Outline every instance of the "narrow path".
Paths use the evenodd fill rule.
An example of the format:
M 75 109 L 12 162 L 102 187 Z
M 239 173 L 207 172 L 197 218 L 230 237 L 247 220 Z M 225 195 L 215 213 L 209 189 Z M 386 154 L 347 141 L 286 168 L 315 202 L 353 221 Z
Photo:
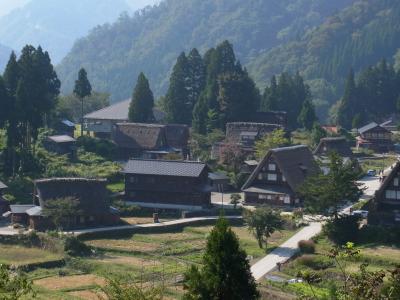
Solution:
M 75 230 L 71 232 L 64 232 L 70 234 L 77 236 L 84 234 L 91 233 L 98 233 L 114 231 L 119 230 L 126 230 L 138 228 L 164 228 L 177 225 L 184 224 L 188 224 L 195 223 L 201 221 L 211 220 L 215 220 L 219 218 L 219 216 L 215 216 L 211 217 L 202 217 L 190 218 L 180 219 L 159 223 L 153 223 L 133 225 L 126 225 L 106 227 L 94 228 Z M 243 216 L 225 216 L 226 219 L 241 219 Z
M 301 230 L 269 254 L 256 263 L 251 267 L 251 271 L 253 275 L 253 277 L 257 280 L 261 279 L 265 275 L 272 270 L 277 267 L 277 263 L 284 263 L 297 253 L 299 251 L 298 246 L 298 242 L 301 240 L 308 240 L 320 233 L 322 229 L 322 224 L 315 222 L 309 225 Z

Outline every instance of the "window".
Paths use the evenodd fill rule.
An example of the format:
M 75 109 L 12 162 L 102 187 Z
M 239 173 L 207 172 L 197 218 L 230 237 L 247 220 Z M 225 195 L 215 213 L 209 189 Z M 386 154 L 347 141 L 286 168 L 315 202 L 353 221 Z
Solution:
M 272 200 L 272 195 L 267 195 L 267 199 L 270 200 Z
M 273 171 L 277 170 L 276 169 L 276 165 L 273 163 L 269 163 L 268 166 L 268 170 Z
M 399 184 L 399 178 L 397 177 L 393 179 L 395 180 L 393 182 L 394 186 L 398 186 Z
M 262 180 L 263 179 L 263 175 L 264 174 L 260 173 L 258 175 L 258 180 Z
M 267 199 L 267 195 L 259 194 L 259 200 L 266 200 Z
M 396 191 L 392 190 L 386 190 L 386 198 L 389 199 L 396 199 Z
M 286 195 L 284 198 L 284 203 L 286 204 L 290 204 L 290 197 Z
M 85 222 L 85 218 L 82 216 L 79 217 L 79 222 L 82 224 L 86 223 Z
M 276 181 L 277 179 L 277 175 L 275 174 L 268 174 L 267 179 L 270 181 Z
M 286 179 L 284 175 L 282 175 L 282 181 L 285 182 L 286 182 Z

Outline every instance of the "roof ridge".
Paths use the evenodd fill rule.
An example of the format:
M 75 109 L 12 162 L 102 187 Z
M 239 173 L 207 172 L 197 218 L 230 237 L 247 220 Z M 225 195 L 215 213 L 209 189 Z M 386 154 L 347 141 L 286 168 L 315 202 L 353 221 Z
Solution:
M 148 159 L 136 158 L 132 158 L 134 159 L 129 159 L 129 161 L 146 161 L 163 162 L 167 162 L 182 163 L 186 163 L 207 164 L 204 162 L 198 161 L 180 160 L 174 160 L 156 159 Z

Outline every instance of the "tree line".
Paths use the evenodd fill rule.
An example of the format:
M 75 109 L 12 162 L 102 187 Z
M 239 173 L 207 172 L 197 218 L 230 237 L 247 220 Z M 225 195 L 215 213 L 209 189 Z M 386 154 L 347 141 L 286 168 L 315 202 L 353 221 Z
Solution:
M 285 72 L 278 78 L 274 76 L 262 95 L 252 79 L 236 58 L 232 44 L 225 40 L 215 48 L 208 49 L 202 57 L 197 49 L 193 48 L 187 56 L 184 52 L 179 55 L 173 68 L 167 93 L 160 101 L 160 106 L 166 113 L 166 121 L 170 123 L 186 124 L 193 127 L 196 133 L 207 134 L 216 129 L 225 130 L 226 122 L 245 121 L 251 121 L 255 112 L 260 111 L 280 110 L 288 112 L 289 128 L 294 129 L 300 127 L 311 129 L 317 119 L 309 87 L 304 82 L 303 78 L 297 73 L 293 76 Z M 147 79 L 142 72 L 138 78 L 137 84 L 133 93 L 129 116 L 131 122 L 149 122 L 153 121 L 152 108 L 155 102 Z

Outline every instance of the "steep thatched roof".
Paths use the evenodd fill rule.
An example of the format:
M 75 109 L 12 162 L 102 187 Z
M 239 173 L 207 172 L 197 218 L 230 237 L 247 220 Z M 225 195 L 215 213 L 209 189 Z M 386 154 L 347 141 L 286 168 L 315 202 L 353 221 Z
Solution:
M 189 129 L 187 125 L 177 124 L 169 124 L 165 126 L 165 130 L 166 140 L 168 146 L 173 148 L 180 149 L 187 148 L 188 144 L 189 136 Z
M 345 138 L 346 137 L 329 137 L 327 138 L 322 138 L 314 151 L 314 155 L 320 155 L 325 156 L 334 151 L 343 157 L 352 157 L 353 155 L 349 144 Z
M 108 212 L 109 208 L 109 204 L 107 200 L 106 179 L 69 178 L 52 178 L 50 179 L 42 179 L 34 181 L 35 187 L 35 192 L 41 207 L 45 207 L 47 202 L 56 199 L 70 198 L 75 199 L 79 202 L 79 207 L 83 212 L 94 213 Z
M 153 150 L 158 149 L 166 145 L 165 130 L 165 126 L 163 125 L 150 124 L 138 123 L 119 123 L 114 126 L 113 133 L 113 139 L 116 144 L 120 147 L 132 149 Z
M 0 181 L 0 190 L 4 189 L 8 188 L 7 187 L 4 183 Z
M 284 128 L 284 127 L 278 124 L 257 123 L 249 122 L 234 122 L 226 124 L 226 138 L 231 141 L 238 142 L 241 140 L 241 136 L 244 132 L 247 135 L 253 135 L 259 138 L 261 138 L 267 134 L 277 129 Z
M 376 198 L 379 200 L 384 198 L 385 192 L 388 186 L 390 186 L 390 184 L 395 176 L 399 176 L 398 175 L 400 171 L 400 161 L 397 161 L 392 167 L 389 171 L 389 172 L 384 174 L 385 176 L 383 181 L 381 185 L 377 191 L 375 193 Z M 397 204 L 398 200 L 394 200 L 396 203 Z
M 317 174 L 319 168 L 310 150 L 304 145 L 278 148 L 270 150 L 250 176 L 249 178 L 242 188 L 242 190 L 248 189 L 252 184 L 254 180 L 261 171 L 263 167 L 271 156 L 273 157 L 280 170 L 285 177 L 288 184 L 293 191 L 296 191 L 298 187 L 302 184 L 307 176 Z

